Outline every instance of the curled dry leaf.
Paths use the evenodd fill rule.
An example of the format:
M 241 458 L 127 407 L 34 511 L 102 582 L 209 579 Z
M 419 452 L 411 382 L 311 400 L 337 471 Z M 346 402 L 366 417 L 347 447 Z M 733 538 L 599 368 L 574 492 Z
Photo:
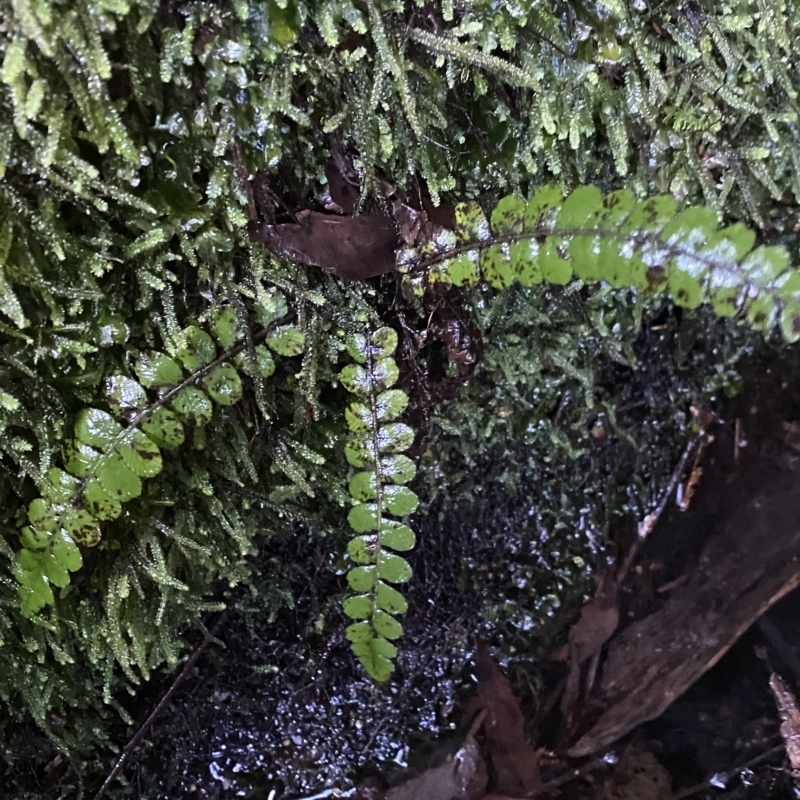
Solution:
M 580 617 L 570 630 L 569 641 L 570 661 L 579 665 L 597 653 L 613 634 L 619 622 L 619 615 L 616 583 L 612 580 L 604 577 L 599 580 L 596 595 L 583 606 Z
M 580 695 L 580 680 L 582 664 L 589 659 L 597 657 L 604 644 L 612 637 L 619 623 L 619 614 L 616 582 L 608 575 L 602 575 L 599 580 L 595 596 L 584 605 L 580 617 L 570 630 L 568 646 L 569 672 L 561 705 L 565 720 L 571 721 L 575 715 L 575 707 Z M 594 676 L 591 675 L 586 691 L 590 691 Z M 592 663 L 596 668 L 596 660 Z
M 780 729 L 791 768 L 791 774 L 796 787 L 800 788 L 800 710 L 796 699 L 794 695 L 779 675 L 773 673 L 770 678 L 769 685 L 775 699 L 781 721 Z

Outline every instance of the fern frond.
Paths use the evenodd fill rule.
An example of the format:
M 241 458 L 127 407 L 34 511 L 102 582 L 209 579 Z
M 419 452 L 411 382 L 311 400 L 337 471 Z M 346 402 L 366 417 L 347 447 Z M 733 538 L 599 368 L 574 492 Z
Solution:
M 604 197 L 596 186 L 582 186 L 565 198 L 560 187 L 544 186 L 528 201 L 513 195 L 501 199 L 491 214 L 491 224 L 475 202 L 457 205 L 455 231 L 438 230 L 423 248 L 400 251 L 398 262 L 402 271 L 423 271 L 429 281 L 468 287 L 482 279 L 498 289 L 516 280 L 527 286 L 544 281 L 564 285 L 574 277 L 586 282 L 605 281 L 615 287 L 630 287 L 651 293 L 667 291 L 677 305 L 694 308 L 707 301 L 720 316 L 743 316 L 754 328 L 763 330 L 778 324 L 788 342 L 800 340 L 800 272 L 790 267 L 788 251 L 778 246 L 755 246 L 755 234 L 740 223 L 719 230 L 717 215 L 712 209 L 690 207 L 679 211 L 672 196 L 655 196 L 639 202 L 629 189 L 614 191 Z
M 239 402 L 243 388 L 236 361 L 247 345 L 236 336 L 237 321 L 235 313 L 218 313 L 212 328 L 218 344 L 226 346 L 221 356 L 211 335 L 195 325 L 180 329 L 171 306 L 171 292 L 165 292 L 165 336 L 171 355 L 155 351 L 143 353 L 135 365 L 138 381 L 126 375 L 113 375 L 106 380 L 106 402 L 112 413 L 98 408 L 83 408 L 76 416 L 72 437 L 64 443 L 64 469 L 49 467 L 40 485 L 41 496 L 28 504 L 28 524 L 21 532 L 22 549 L 17 554 L 14 569 L 22 613 L 29 617 L 54 601 L 52 587 L 65 588 L 70 582 L 69 573 L 80 569 L 83 560 L 77 546 L 94 547 L 101 542 L 103 525 L 121 516 L 123 504 L 142 494 L 142 480 L 156 476 L 163 466 L 162 449 L 178 449 L 186 439 L 185 426 L 199 428 L 211 421 L 214 405 L 228 406 Z M 277 355 L 298 355 L 303 352 L 303 333 L 295 326 L 281 325 L 287 304 L 276 303 L 272 314 L 262 313 L 266 325 L 254 340 L 255 368 L 262 376 L 271 375 L 275 368 L 270 350 Z M 185 588 L 169 572 L 157 541 L 141 539 L 143 549 L 132 555 L 135 564 L 156 583 L 177 589 Z M 245 553 L 250 546 L 235 508 L 225 510 L 213 496 L 208 502 L 218 504 L 212 511 L 225 529 Z M 148 398 L 148 391 L 159 394 L 155 403 Z M 120 588 L 128 580 L 120 576 Z
M 398 369 L 392 357 L 397 345 L 397 333 L 389 328 L 381 328 L 369 335 L 355 335 L 348 342 L 348 351 L 356 363 L 346 366 L 341 374 L 342 385 L 359 399 L 347 406 L 346 417 L 352 436 L 344 451 L 349 463 L 360 470 L 350 479 L 349 490 L 354 503 L 347 520 L 358 535 L 348 543 L 348 555 L 359 565 L 349 571 L 347 581 L 355 594 L 344 601 L 344 612 L 356 621 L 347 628 L 347 636 L 355 653 L 371 677 L 379 681 L 387 680 L 394 669 L 392 661 L 398 651 L 392 642 L 403 634 L 403 627 L 394 617 L 407 611 L 407 602 L 391 584 L 407 582 L 412 574 L 408 562 L 394 551 L 408 551 L 415 546 L 415 533 L 405 524 L 390 517 L 412 514 L 418 504 L 418 496 L 404 485 L 415 476 L 415 464 L 402 453 L 413 444 L 414 431 L 406 425 L 395 421 L 405 410 L 408 399 L 403 391 L 391 388 L 398 378 Z

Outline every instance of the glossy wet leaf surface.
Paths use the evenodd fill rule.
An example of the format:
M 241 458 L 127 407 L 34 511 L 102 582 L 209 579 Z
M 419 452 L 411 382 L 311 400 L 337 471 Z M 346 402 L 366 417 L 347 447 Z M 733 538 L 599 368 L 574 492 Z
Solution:
M 174 397 L 170 404 L 172 409 L 181 421 L 192 426 L 202 426 L 207 424 L 211 421 L 213 414 L 213 405 L 207 394 L 199 389 L 190 386 L 183 389 Z
M 203 386 L 212 400 L 217 403 L 224 406 L 233 405 L 241 399 L 243 390 L 242 382 L 237 370 L 232 365 L 221 365 L 203 380 Z
M 186 346 L 179 351 L 178 357 L 187 371 L 192 372 L 212 361 L 217 356 L 217 349 L 211 337 L 207 332 L 196 326 L 190 326 L 182 332 Z
M 162 470 L 162 458 L 158 447 L 152 439 L 140 431 L 135 431 L 131 443 L 120 445 L 118 450 L 126 466 L 138 476 L 148 478 L 156 475 Z
M 183 373 L 178 363 L 164 353 L 150 352 L 141 356 L 135 367 L 136 372 L 142 385 L 147 388 L 168 388 L 176 385 L 182 381 Z
M 129 420 L 147 406 L 147 396 L 140 383 L 126 376 L 116 375 L 106 379 L 105 387 L 107 399 L 113 413 L 119 417 Z
M 112 452 L 106 456 L 96 470 L 97 479 L 108 496 L 119 502 L 125 502 L 139 496 L 142 491 L 141 479 L 127 467 L 121 455 L 117 452 Z
M 97 409 L 83 409 L 77 416 L 74 428 L 75 436 L 80 443 L 103 450 L 112 445 L 116 438 L 123 430 L 122 426 L 107 412 Z
M 185 433 L 183 425 L 174 412 L 168 409 L 160 407 L 141 423 L 141 428 L 153 441 L 156 445 L 169 449 L 176 449 L 182 445 L 185 439 Z

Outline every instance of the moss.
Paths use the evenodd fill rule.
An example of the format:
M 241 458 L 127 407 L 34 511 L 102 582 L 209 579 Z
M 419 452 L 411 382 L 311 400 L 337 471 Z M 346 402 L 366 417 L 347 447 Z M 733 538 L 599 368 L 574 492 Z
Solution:
M 765 241 L 796 245 L 796 205 L 800 195 L 795 53 L 800 11 L 795 5 L 753 8 L 744 2 L 677 10 L 669 3 L 629 9 L 618 3 L 525 4 L 344 2 L 207 2 L 0 0 L 0 700 L 4 754 L 20 756 L 18 734 L 33 722 L 57 746 L 76 756 L 108 743 L 126 696 L 158 669 L 178 663 L 190 628 L 234 586 L 252 581 L 252 554 L 294 524 L 306 523 L 336 551 L 343 539 L 347 470 L 343 452 L 345 394 L 336 378 L 345 361 L 341 332 L 406 318 L 422 337 L 430 312 L 399 298 L 393 279 L 345 288 L 331 277 L 275 259 L 247 239 L 246 224 L 265 207 L 246 179 L 254 175 L 291 209 L 312 203 L 330 156 L 344 151 L 355 160 L 367 200 L 380 176 L 402 185 L 418 173 L 434 198 L 495 200 L 513 189 L 526 194 L 553 178 L 570 189 L 587 182 L 703 202 L 725 220 L 749 219 Z M 680 317 L 625 292 L 483 288 L 456 298 L 481 334 L 485 354 L 477 373 L 454 401 L 432 409 L 404 356 L 417 427 L 428 436 L 418 490 L 430 509 L 469 514 L 479 486 L 493 502 L 541 486 L 533 516 L 540 527 L 578 528 L 565 547 L 552 545 L 553 570 L 532 580 L 535 618 L 544 622 L 570 584 L 580 595 L 612 521 L 638 516 L 669 464 L 673 445 L 689 423 L 687 404 L 736 387 L 735 359 L 755 341 L 734 322 L 717 324 L 706 339 L 703 314 Z M 151 350 L 177 358 L 190 330 L 214 331 L 221 314 L 232 315 L 243 342 L 243 400 L 233 406 L 215 405 L 211 425 L 187 427 L 186 442 L 103 529 L 102 544 L 82 551 L 83 566 L 43 613 L 27 619 L 18 611 L 16 554 L 30 503 L 47 488 L 49 470 L 64 466 L 76 416 L 86 407 L 112 411 L 105 388 L 109 376 L 139 377 L 133 367 Z M 440 342 L 424 354 L 423 376 L 447 397 L 459 379 Z M 287 336 L 265 357 L 252 338 L 285 313 L 306 336 L 302 355 Z M 664 371 L 654 395 L 652 364 L 638 364 L 637 346 L 664 336 Z M 518 590 L 499 614 L 524 633 L 526 607 Z M 566 482 L 576 465 L 603 473 L 602 484 Z M 640 329 L 640 322 L 665 313 L 666 334 Z M 282 609 L 292 598 L 277 586 L 265 605 Z M 647 418 L 661 420 L 641 439 L 629 431 Z M 622 409 L 645 399 L 647 411 L 634 421 Z

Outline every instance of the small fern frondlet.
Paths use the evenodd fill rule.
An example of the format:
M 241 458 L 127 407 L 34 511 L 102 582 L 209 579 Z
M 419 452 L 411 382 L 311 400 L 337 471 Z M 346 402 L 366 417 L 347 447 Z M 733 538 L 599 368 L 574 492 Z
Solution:
M 348 463 L 360 470 L 350 479 L 349 490 L 355 503 L 348 516 L 348 523 L 358 535 L 349 542 L 348 555 L 359 565 L 350 570 L 347 577 L 350 588 L 357 593 L 344 601 L 344 612 L 356 621 L 346 629 L 354 653 L 372 678 L 382 682 L 390 678 L 397 649 L 391 642 L 402 635 L 403 627 L 395 617 L 406 612 L 407 604 L 402 595 L 390 585 L 407 582 L 413 573 L 408 562 L 393 551 L 409 551 L 415 546 L 415 534 L 407 524 L 391 518 L 411 514 L 417 508 L 418 498 L 405 484 L 415 476 L 416 468 L 411 459 L 402 454 L 414 441 L 414 432 L 410 427 L 396 420 L 406 408 L 409 397 L 401 390 L 391 388 L 398 379 L 398 368 L 392 356 L 397 346 L 397 333 L 384 326 L 370 335 L 356 335 L 348 341 L 348 351 L 356 363 L 346 366 L 341 373 L 341 384 L 358 398 L 349 404 L 345 413 L 351 436 L 345 450 Z
M 678 305 L 692 309 L 708 301 L 719 316 L 743 316 L 755 329 L 764 330 L 779 324 L 787 342 L 800 340 L 800 272 L 789 266 L 789 253 L 781 246 L 755 246 L 755 233 L 740 223 L 718 229 L 717 213 L 706 207 L 689 207 L 679 211 L 672 196 L 660 195 L 639 201 L 630 190 L 622 189 L 603 196 L 597 186 L 581 186 L 565 198 L 560 187 L 549 185 L 541 187 L 528 202 L 516 195 L 502 198 L 492 212 L 490 222 L 477 202 L 460 203 L 455 209 L 455 230 L 437 228 L 423 246 L 398 251 L 398 267 L 417 294 L 435 283 L 469 287 L 482 280 L 499 289 L 517 281 L 526 286 L 545 281 L 564 285 L 574 277 L 586 282 L 604 281 L 615 287 L 628 287 L 654 294 L 665 290 Z
M 254 336 L 253 358 L 247 358 L 245 343 L 237 333 L 237 318 L 232 306 L 219 309 L 210 323 L 214 338 L 200 327 L 189 325 L 175 338 L 180 342 L 172 355 L 155 351 L 141 354 L 134 367 L 138 380 L 125 375 L 111 375 L 105 381 L 106 403 L 111 412 L 98 408 L 84 408 L 76 415 L 72 437 L 63 444 L 63 468 L 51 467 L 40 490 L 41 495 L 28 505 L 28 523 L 20 535 L 23 549 L 18 552 L 14 569 L 22 614 L 28 618 L 54 601 L 52 587 L 65 588 L 70 582 L 69 573 L 80 569 L 83 561 L 78 546 L 95 547 L 101 542 L 103 524 L 122 516 L 122 504 L 142 495 L 142 479 L 154 477 L 162 470 L 162 449 L 175 450 L 185 442 L 185 425 L 201 428 L 212 420 L 214 405 L 231 406 L 242 397 L 243 387 L 239 372 L 268 379 L 276 369 L 273 355 L 296 356 L 304 350 L 303 332 L 291 325 L 280 325 L 288 309 L 282 297 L 270 315 L 259 314 L 260 321 L 269 323 L 260 335 Z M 148 391 L 158 394 L 154 402 L 148 395 Z M 225 349 L 218 356 L 217 345 Z

